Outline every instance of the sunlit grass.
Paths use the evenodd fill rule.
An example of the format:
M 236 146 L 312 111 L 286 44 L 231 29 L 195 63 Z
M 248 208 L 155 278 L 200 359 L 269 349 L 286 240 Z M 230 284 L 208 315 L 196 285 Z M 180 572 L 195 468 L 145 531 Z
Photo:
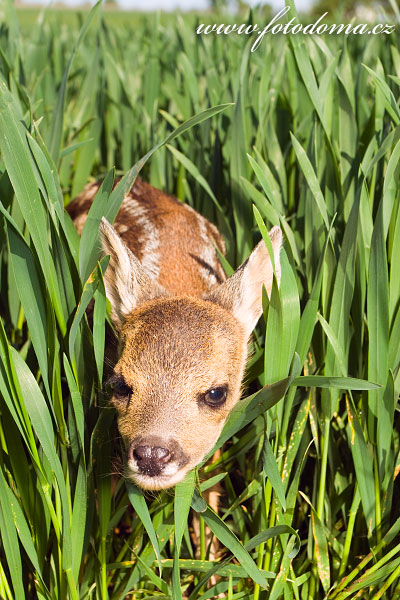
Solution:
M 46 16 L 22 34 L 12 5 L 5 5 L 7 25 L 0 30 L 0 97 L 1 325 L 0 332 L 0 596 L 9 600 L 26 598 L 211 598 L 222 592 L 227 598 L 306 600 L 327 598 L 393 599 L 400 594 L 399 439 L 398 401 L 400 386 L 400 222 L 399 199 L 400 115 L 397 92 L 400 79 L 399 37 L 268 37 L 254 54 L 249 51 L 252 39 L 195 36 L 193 24 L 181 16 L 166 25 L 156 14 L 143 17 L 141 28 L 109 21 L 97 8 L 85 22 L 81 18 L 66 27 Z M 111 476 L 118 449 L 114 439 L 113 413 L 102 394 L 106 303 L 102 274 L 107 261 L 97 262 L 95 220 L 80 241 L 63 207 L 93 177 L 105 177 L 94 217 L 113 218 L 139 170 L 147 180 L 186 201 L 217 224 L 227 240 L 227 268 L 240 264 L 269 227 L 280 224 L 285 236 L 282 282 L 265 301 L 264 321 L 257 326 L 246 378 L 247 392 L 229 419 L 215 450 L 221 447 L 221 457 L 190 475 L 176 490 L 145 498 L 137 488 Z M 218 516 L 205 503 L 200 492 L 218 480 L 223 492 Z M 211 562 L 204 535 L 207 526 L 221 542 L 221 556 Z M 192 526 L 193 512 L 198 512 L 200 539 L 195 539 Z M 94 297 L 93 328 L 84 311 Z M 113 191 L 114 168 L 125 176 Z

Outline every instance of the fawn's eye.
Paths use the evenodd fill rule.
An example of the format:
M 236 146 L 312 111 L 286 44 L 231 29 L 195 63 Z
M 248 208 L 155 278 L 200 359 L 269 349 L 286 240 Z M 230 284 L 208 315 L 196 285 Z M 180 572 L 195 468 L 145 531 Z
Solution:
M 205 403 L 211 407 L 216 407 L 220 406 L 225 402 L 227 397 L 228 388 L 225 384 L 224 386 L 220 386 L 209 390 L 203 395 L 203 399 Z
M 108 381 L 107 384 L 111 389 L 114 397 L 118 400 L 127 399 L 129 403 L 129 401 L 132 395 L 133 391 L 131 387 L 127 384 L 123 376 L 114 374 Z

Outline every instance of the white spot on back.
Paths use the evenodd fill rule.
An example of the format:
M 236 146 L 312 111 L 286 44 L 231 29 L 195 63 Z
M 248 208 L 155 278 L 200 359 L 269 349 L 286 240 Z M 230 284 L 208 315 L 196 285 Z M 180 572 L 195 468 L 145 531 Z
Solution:
M 206 219 L 197 213 L 196 213 L 199 226 L 199 231 L 201 239 L 203 243 L 199 257 L 202 262 L 210 266 L 213 270 L 217 271 L 218 265 L 216 258 L 216 254 L 214 246 L 207 229 L 207 223 Z M 217 283 L 217 279 L 213 271 L 201 265 L 200 270 L 201 274 L 206 283 L 210 285 Z
M 124 200 L 124 210 L 135 222 L 141 228 L 141 235 L 139 240 L 142 245 L 142 257 L 140 261 L 142 265 L 149 274 L 157 279 L 160 271 L 158 250 L 160 242 L 157 228 L 148 215 L 146 209 L 141 203 L 131 196 L 127 196 Z M 130 226 L 122 224 L 121 227 L 126 227 L 127 232 Z

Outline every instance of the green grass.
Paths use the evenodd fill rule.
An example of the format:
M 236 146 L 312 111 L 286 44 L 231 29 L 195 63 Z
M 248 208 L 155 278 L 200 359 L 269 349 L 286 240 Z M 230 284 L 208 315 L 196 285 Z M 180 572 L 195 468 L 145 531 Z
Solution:
M 33 27 L 21 27 L 11 3 L 4 3 L 0 42 L 0 312 L 0 597 L 7 599 L 174 598 L 207 599 L 221 593 L 229 599 L 279 600 L 349 599 L 388 600 L 400 595 L 399 439 L 400 343 L 400 222 L 399 197 L 400 118 L 399 99 L 400 67 L 399 36 L 266 37 L 256 53 L 249 52 L 252 41 L 241 37 L 201 37 L 194 34 L 195 17 L 176 16 L 166 23 L 158 15 L 146 15 L 139 28 L 127 21 L 120 26 L 97 8 L 85 23 L 81 17 L 67 26 L 47 12 Z M 106 301 L 102 276 L 107 262 L 96 263 L 95 226 L 79 239 L 63 208 L 91 178 L 107 177 L 98 197 L 96 218 L 115 217 L 124 195 L 139 171 L 144 178 L 187 202 L 217 224 L 227 240 L 227 268 L 237 266 L 271 225 L 281 225 L 285 239 L 281 288 L 265 299 L 264 321 L 256 328 L 244 397 L 230 417 L 218 443 L 220 459 L 202 466 L 173 491 L 145 498 L 137 488 L 109 475 L 115 470 L 114 416 L 102 391 Z M 223 490 L 218 516 L 200 494 L 218 479 Z M 211 561 L 203 532 L 208 527 L 220 541 L 223 551 L 217 561 Z M 94 327 L 90 328 L 84 309 L 94 297 Z M 191 532 L 194 511 L 199 515 L 200 541 Z M 127 174 L 112 192 L 114 170 Z
M 32 27 L 36 27 L 39 20 L 44 18 L 48 24 L 54 27 L 72 27 L 75 32 L 90 12 L 90 5 L 75 9 L 60 6 L 52 7 L 31 7 L 26 5 L 16 7 L 16 11 L 20 28 L 25 33 L 30 31 Z M 149 14 L 145 12 L 120 10 L 118 7 L 110 5 L 104 5 L 102 9 L 104 19 L 110 27 L 115 28 L 129 29 L 130 30 L 145 27 L 148 22 Z M 175 27 L 178 13 L 159 11 L 159 17 L 161 22 L 166 26 Z M 184 17 L 186 23 L 195 21 L 196 15 L 189 12 Z M 212 16 L 205 13 L 205 18 L 211 22 Z

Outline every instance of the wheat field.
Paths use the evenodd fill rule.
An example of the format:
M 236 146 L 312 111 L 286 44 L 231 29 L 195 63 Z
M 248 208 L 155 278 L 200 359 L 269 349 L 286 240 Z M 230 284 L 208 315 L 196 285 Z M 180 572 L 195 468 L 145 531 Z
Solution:
M 195 35 L 200 16 L 151 14 L 111 20 L 99 4 L 67 23 L 49 8 L 27 23 L 9 0 L 0 6 L 0 312 L 0 597 L 6 599 L 208 599 L 220 595 L 231 600 L 395 599 L 400 597 L 400 426 L 399 422 L 400 360 L 400 224 L 399 195 L 400 119 L 400 37 L 397 30 L 389 36 L 270 36 L 252 53 L 250 38 Z M 273 225 L 280 225 L 285 237 L 281 284 L 264 303 L 264 317 L 255 330 L 243 398 L 232 413 L 214 450 L 221 449 L 218 460 L 204 463 L 174 490 L 145 496 L 138 488 L 113 475 L 118 454 L 113 416 L 104 387 L 104 337 L 109 314 L 103 280 L 106 259 L 99 260 L 97 229 L 102 214 L 112 221 L 139 171 L 141 177 L 194 207 L 218 226 L 227 243 L 226 272 L 230 274 Z M 91 180 L 105 179 L 80 239 L 63 207 Z M 218 482 L 222 490 L 218 515 L 209 507 L 201 494 Z M 220 552 L 210 558 L 209 530 L 219 542 Z M 94 298 L 94 318 L 90 325 L 85 310 Z M 254 10 L 242 19 L 250 23 L 260 17 Z M 199 536 L 193 535 L 194 514 L 198 522 Z M 124 175 L 113 190 L 114 177 Z

